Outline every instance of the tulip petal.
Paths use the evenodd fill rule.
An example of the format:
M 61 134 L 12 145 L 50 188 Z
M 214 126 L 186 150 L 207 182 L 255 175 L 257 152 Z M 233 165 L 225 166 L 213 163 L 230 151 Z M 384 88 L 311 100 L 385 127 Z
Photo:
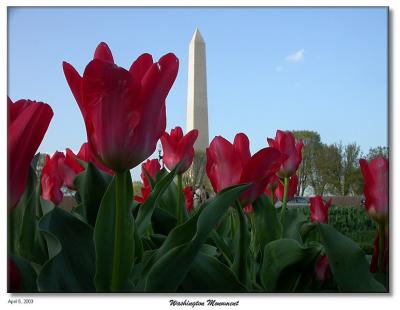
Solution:
M 96 59 L 112 63 L 114 63 L 114 61 L 111 50 L 110 49 L 106 43 L 102 42 L 97 46 L 97 47 L 95 51 L 93 59 Z
M 146 73 L 153 63 L 153 59 L 151 55 L 147 53 L 140 55 L 135 61 L 134 61 L 129 70 L 129 71 L 134 78 L 139 81 L 142 81 L 143 78 Z
M 24 109 L 28 107 L 31 103 L 31 101 L 29 100 L 18 100 L 17 102 L 13 103 L 11 99 L 8 96 L 7 98 L 8 110 L 9 118 L 9 122 L 11 123 L 21 114 Z
M 329 208 L 331 204 L 331 198 L 324 206 L 324 203 L 321 196 L 317 195 L 318 196 L 312 197 L 310 199 L 310 213 L 311 221 L 313 222 L 328 223 L 328 220 Z
M 140 123 L 140 115 L 137 109 L 138 107 L 134 105 L 138 97 L 139 87 L 128 71 L 108 62 L 98 60 L 94 60 L 89 63 L 84 72 L 82 86 L 83 94 L 83 98 L 87 113 L 85 121 L 88 137 L 88 141 L 96 156 L 107 166 L 119 170 L 127 170 L 131 165 L 131 159 L 132 153 L 131 144 L 136 126 Z
M 369 164 L 366 160 L 362 159 L 359 161 L 362 174 L 365 182 L 364 187 L 365 203 L 365 207 L 367 211 L 373 219 L 379 222 L 387 220 L 388 206 L 389 205 L 388 190 L 389 175 L 388 162 L 384 157 L 380 156 L 371 161 Z
M 247 136 L 243 133 L 239 133 L 235 136 L 233 145 L 234 145 L 235 152 L 239 157 L 241 161 L 243 168 L 246 164 L 250 160 L 251 156 L 249 145 L 249 140 Z
M 61 192 L 61 188 L 63 184 L 63 180 L 62 176 L 60 172 L 60 167 L 65 159 L 65 155 L 61 152 L 56 151 L 52 156 L 46 155 L 44 166 L 42 172 L 41 178 L 41 182 L 42 192 L 41 197 L 46 200 L 51 201 L 56 205 L 57 205 L 62 201 L 63 197 L 63 193 Z
M 76 101 L 77 102 L 83 116 L 85 117 L 85 108 L 83 104 L 81 86 L 82 78 L 72 65 L 64 61 L 63 64 L 63 69 L 67 82 Z
M 281 153 L 274 148 L 269 147 L 262 149 L 252 156 L 244 168 L 240 179 L 240 183 L 252 183 L 251 187 L 244 192 L 240 198 L 242 205 L 246 205 L 253 202 L 264 190 L 268 183 L 270 176 L 276 173 L 279 168 L 281 164 Z
M 137 151 L 135 163 L 138 164 L 153 153 L 156 147 L 156 143 L 165 130 L 166 124 L 166 119 L 165 100 L 171 87 L 177 75 L 179 64 L 178 59 L 172 54 L 167 54 L 149 68 L 142 80 L 142 86 L 139 100 L 140 106 L 145 107 L 141 112 L 140 122 L 135 130 L 134 137 L 131 144 L 140 146 Z
M 65 185 L 70 189 L 75 189 L 74 182 L 76 176 L 81 172 L 85 170 L 84 167 L 81 166 L 76 159 L 76 155 L 71 150 L 67 148 L 66 151 L 65 159 L 59 163 L 59 168 L 60 174 L 63 180 Z
M 190 166 L 193 160 L 194 156 L 194 150 L 193 146 L 197 138 L 198 134 L 198 130 L 196 129 L 192 130 L 184 136 L 182 130 L 179 126 L 171 130 L 171 134 L 166 133 L 165 132 L 161 138 L 161 142 L 163 147 L 163 160 L 166 166 L 169 170 L 173 170 L 175 166 L 181 163 L 181 167 L 177 173 L 180 174 L 184 173 Z
M 240 177 L 242 170 L 241 162 L 240 161 L 235 154 L 233 145 L 223 137 L 217 136 L 212 141 L 206 151 L 207 162 L 206 165 L 206 171 L 215 192 L 218 192 L 225 188 L 239 183 Z
M 24 191 L 28 176 L 30 164 L 38 148 L 41 143 L 53 116 L 53 112 L 51 108 L 48 104 L 26 100 L 20 100 L 15 103 L 9 105 L 10 114 L 13 114 L 13 121 L 8 124 L 8 151 L 9 167 L 8 171 L 9 197 L 10 200 L 9 207 L 14 207 L 17 202 Z M 18 113 L 13 109 L 18 109 Z M 25 108 L 21 109 L 22 105 Z

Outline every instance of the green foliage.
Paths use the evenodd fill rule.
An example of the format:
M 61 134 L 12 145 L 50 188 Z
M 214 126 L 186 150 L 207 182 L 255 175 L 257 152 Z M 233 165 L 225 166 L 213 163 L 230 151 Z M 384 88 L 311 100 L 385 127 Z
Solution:
M 109 185 L 107 190 L 101 202 L 94 230 L 94 236 L 96 255 L 96 268 L 95 283 L 97 291 L 103 292 L 114 291 L 122 291 L 130 289 L 131 287 L 128 277 L 132 271 L 134 261 L 135 249 L 135 223 L 132 212 L 133 198 L 133 192 L 130 171 L 122 173 L 117 173 Z
M 9 259 L 13 261 L 17 267 L 18 270 L 20 275 L 21 281 L 20 287 L 17 290 L 18 293 L 36 293 L 37 291 L 37 287 L 36 283 L 37 275 L 32 266 L 31 263 L 23 258 L 15 255 L 9 255 Z
M 311 188 L 314 194 L 322 196 L 327 193 L 337 195 L 361 195 L 363 191 L 363 179 L 359 167 L 359 159 L 365 156 L 369 161 L 379 155 L 388 158 L 388 147 L 382 146 L 370 149 L 368 154 L 364 156 L 361 152 L 360 146 L 354 142 L 343 146 L 342 143 L 324 144 L 321 140 L 320 136 L 317 132 L 304 130 L 295 130 L 293 133 L 296 139 L 302 138 L 304 144 L 302 152 L 302 161 L 297 172 L 299 180 L 297 195 L 304 196 L 305 190 Z
M 238 280 L 230 268 L 214 257 L 204 254 L 201 251 L 196 257 L 189 271 L 182 284 L 182 287 L 185 292 L 224 292 L 228 293 L 237 292 L 246 292 L 245 288 Z
M 301 138 L 303 142 L 302 161 L 298 169 L 297 173 L 299 181 L 297 195 L 303 196 L 306 189 L 310 184 L 311 180 L 310 178 L 314 168 L 315 157 L 319 155 L 321 144 L 321 140 L 320 136 L 317 132 L 304 130 L 292 131 L 296 139 Z
M 251 215 L 254 224 L 252 228 L 253 230 L 255 253 L 260 251 L 262 252 L 266 244 L 272 241 L 280 238 L 282 234 L 282 226 L 278 219 L 276 208 L 272 204 L 268 197 L 263 194 L 253 203 L 253 211 Z
M 368 153 L 366 157 L 368 161 L 370 161 L 375 158 L 379 156 L 382 156 L 386 158 L 387 160 L 389 157 L 389 148 L 385 146 L 377 146 L 379 147 L 371 148 L 370 148 Z
M 347 292 L 384 292 L 386 291 L 385 287 L 376 280 L 373 275 L 369 273 L 369 266 L 363 252 L 355 242 L 336 231 L 334 228 L 326 224 L 316 224 L 317 227 L 321 236 L 321 241 L 324 246 L 325 252 L 328 257 L 330 267 L 339 287 L 340 291 Z
M 242 185 L 226 189 L 218 194 L 216 198 L 199 211 L 197 215 L 190 220 L 172 230 L 162 247 L 156 252 L 154 260 L 155 261 L 146 278 L 145 290 L 150 291 L 172 291 L 176 290 L 183 280 L 190 268 L 196 256 L 212 230 L 218 223 L 229 207 L 235 200 L 247 187 Z
M 47 245 L 49 252 L 49 260 L 44 264 L 39 273 L 37 281 L 39 291 L 46 292 L 92 292 L 95 290 L 93 282 L 94 274 L 94 264 L 95 256 L 93 240 L 93 228 L 67 212 L 59 208 L 55 207 L 41 218 L 39 223 L 39 227 L 46 240 Z
M 301 276 L 308 274 L 312 268 L 313 264 L 321 251 L 321 247 L 317 245 L 305 246 L 301 245 L 298 241 L 291 239 L 280 239 L 271 242 L 265 246 L 263 263 L 261 269 L 261 282 L 265 290 L 269 292 L 284 291 L 288 292 L 296 290 L 297 283 Z
M 85 171 L 84 171 L 77 176 L 74 181 L 74 185 L 79 193 L 80 202 L 78 212 L 87 223 L 93 227 L 95 226 L 98 211 L 100 207 L 101 201 L 103 197 L 112 178 L 111 176 L 97 169 L 93 164 L 89 162 Z
M 137 224 L 137 229 L 140 236 L 142 236 L 151 225 L 151 219 L 154 211 L 157 205 L 158 200 L 160 199 L 167 190 L 176 175 L 176 171 L 180 168 L 177 165 L 174 170 L 167 174 L 158 181 L 155 185 L 151 193 L 143 205 L 141 205 L 137 216 L 135 220 Z
M 36 264 L 42 264 L 47 260 L 48 256 L 47 251 L 43 237 L 39 232 L 37 219 L 42 216 L 42 210 L 40 202 L 40 193 L 41 191 L 40 180 L 37 176 L 33 167 L 30 167 L 26 189 L 19 202 L 16 208 L 12 210 L 9 216 L 8 228 L 9 246 L 9 252 L 22 257 Z
M 355 241 L 363 250 L 367 254 L 372 254 L 373 248 L 373 243 L 376 231 L 376 227 L 375 224 L 367 214 L 362 206 L 354 207 L 331 206 L 329 210 L 329 224 L 341 233 Z M 300 208 L 301 212 L 310 220 L 309 208 Z
M 331 206 L 329 217 L 329 225 L 310 223 L 309 208 L 288 208 L 284 225 L 280 221 L 279 211 L 263 193 L 253 204 L 251 213 L 245 214 L 237 199 L 248 185 L 244 184 L 225 189 L 184 217 L 181 224 L 177 226 L 177 215 L 178 187 L 174 181 L 176 169 L 169 173 L 164 169 L 153 179 L 148 176 L 152 189 L 145 203 L 139 205 L 133 201 L 133 189 L 129 171 L 117 174 L 112 180 L 98 171 L 93 165 L 87 164 L 84 172 L 76 178 L 78 206 L 70 213 L 40 198 L 40 187 L 35 173 L 31 171 L 27 189 L 17 209 L 10 213 L 9 256 L 16 264 L 24 279 L 20 291 L 63 292 L 338 292 L 382 292 L 388 290 L 379 281 L 387 285 L 387 274 L 378 275 L 369 273 L 369 259 L 367 254 L 371 254 L 376 227 L 361 207 L 345 208 Z M 324 281 L 316 277 L 317 260 L 324 254 L 328 255 L 330 272 Z M 34 205 L 30 210 L 27 205 Z

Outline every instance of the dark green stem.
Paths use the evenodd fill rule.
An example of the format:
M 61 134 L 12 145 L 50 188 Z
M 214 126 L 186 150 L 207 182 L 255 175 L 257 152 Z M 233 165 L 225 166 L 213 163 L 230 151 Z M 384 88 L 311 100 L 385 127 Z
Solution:
M 8 223 L 7 222 L 8 231 L 8 235 L 7 233 L 8 239 L 8 254 L 16 254 L 15 247 L 15 230 L 13 218 L 13 214 L 10 212 L 14 211 L 13 209 L 12 211 L 7 213 L 7 217 Z
M 379 269 L 380 273 L 385 273 L 385 264 L 384 260 L 385 250 L 385 223 L 379 223 L 379 261 L 378 259 L 379 265 Z
M 116 196 L 115 225 L 115 239 L 114 244 L 113 267 L 111 283 L 111 292 L 117 292 L 121 290 L 121 278 L 120 266 L 122 246 L 122 230 L 124 220 L 123 215 L 123 211 L 124 179 L 124 173 L 116 173 L 115 177 L 116 187 Z
M 178 190 L 177 197 L 178 197 L 177 202 L 176 210 L 177 220 L 177 225 L 180 225 L 183 221 L 183 211 L 185 210 L 182 210 L 182 196 L 183 198 L 182 189 L 182 174 L 178 174 L 177 177 L 177 183 L 178 181 L 177 188 L 177 192 Z
M 272 195 L 271 196 L 272 204 L 274 207 L 275 203 L 275 193 L 276 189 L 273 189 L 271 192 Z
M 247 222 L 246 217 L 240 203 L 237 201 L 235 201 L 235 207 L 239 217 L 239 243 L 238 250 L 236 254 L 234 265 L 234 270 L 235 270 L 239 280 L 242 284 L 247 285 L 247 254 L 249 250 L 249 235 Z
M 284 192 L 282 204 L 281 216 L 280 218 L 282 226 L 283 227 L 284 225 L 286 213 L 287 204 L 288 192 L 288 187 L 289 179 L 290 178 L 286 177 L 284 179 Z

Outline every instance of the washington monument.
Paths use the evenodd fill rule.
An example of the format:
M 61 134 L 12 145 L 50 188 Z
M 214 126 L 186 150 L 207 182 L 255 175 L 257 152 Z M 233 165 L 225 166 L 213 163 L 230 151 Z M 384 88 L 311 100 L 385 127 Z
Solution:
M 203 38 L 198 29 L 196 29 L 189 46 L 188 77 L 188 88 L 187 111 L 187 131 L 194 129 L 199 129 L 199 135 L 194 147 L 195 150 L 205 152 L 205 150 L 209 144 L 208 121 L 207 85 L 206 72 L 206 58 L 205 43 Z

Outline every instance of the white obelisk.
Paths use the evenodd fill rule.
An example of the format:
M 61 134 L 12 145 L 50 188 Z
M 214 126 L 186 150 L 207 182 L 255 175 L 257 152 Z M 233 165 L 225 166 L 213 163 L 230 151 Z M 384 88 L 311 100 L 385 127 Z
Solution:
M 207 83 L 206 74 L 206 58 L 205 43 L 198 29 L 196 29 L 189 46 L 188 78 L 188 90 L 187 113 L 187 131 L 194 129 L 199 129 L 199 135 L 195 144 L 194 147 L 196 151 L 205 151 L 209 144 L 208 123 Z

